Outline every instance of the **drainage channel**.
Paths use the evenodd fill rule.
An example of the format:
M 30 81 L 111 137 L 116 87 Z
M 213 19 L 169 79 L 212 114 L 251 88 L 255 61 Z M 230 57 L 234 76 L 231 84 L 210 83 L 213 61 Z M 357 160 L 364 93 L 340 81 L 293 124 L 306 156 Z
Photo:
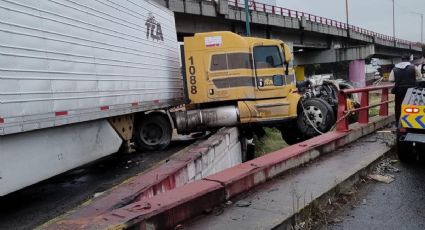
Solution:
M 195 140 L 191 138 L 175 138 L 168 150 L 145 153 L 134 153 L 128 154 L 118 153 L 105 158 L 86 166 L 73 170 L 19 191 L 0 198 L 0 229 L 32 229 L 78 206 L 82 203 L 96 196 L 100 196 L 105 191 L 121 183 L 131 177 L 152 167 L 193 143 Z
M 394 143 L 394 136 L 386 133 L 373 133 L 345 146 L 311 161 L 302 167 L 294 168 L 271 180 L 233 198 L 211 209 L 203 215 L 191 221 L 180 224 L 185 229 L 207 229 L 212 230 L 221 229 L 312 229 L 309 220 L 317 216 L 324 206 L 333 201 L 338 194 L 348 193 L 355 183 L 366 177 L 371 167 L 390 151 Z

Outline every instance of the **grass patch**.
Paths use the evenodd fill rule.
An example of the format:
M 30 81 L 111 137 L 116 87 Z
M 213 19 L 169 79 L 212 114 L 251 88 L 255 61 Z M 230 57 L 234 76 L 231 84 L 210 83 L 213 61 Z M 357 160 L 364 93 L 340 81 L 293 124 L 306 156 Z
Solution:
M 374 92 L 369 94 L 369 103 L 370 105 L 377 104 L 381 102 L 381 93 L 378 93 Z M 369 117 L 378 116 L 379 114 L 380 107 L 378 106 L 379 107 L 374 107 L 369 109 Z M 392 103 L 389 103 L 389 113 L 394 112 L 394 102 L 390 102 Z M 389 100 L 394 100 L 395 96 L 393 94 L 389 94 Z
M 369 117 L 371 117 L 379 115 L 379 108 L 378 107 L 374 107 L 374 108 L 369 109 Z
M 283 148 L 287 146 L 286 142 L 282 139 L 281 134 L 279 130 L 275 128 L 264 128 L 265 134 L 263 137 L 259 138 L 256 136 L 254 136 L 255 152 L 256 157 L 262 156 L 275 151 Z

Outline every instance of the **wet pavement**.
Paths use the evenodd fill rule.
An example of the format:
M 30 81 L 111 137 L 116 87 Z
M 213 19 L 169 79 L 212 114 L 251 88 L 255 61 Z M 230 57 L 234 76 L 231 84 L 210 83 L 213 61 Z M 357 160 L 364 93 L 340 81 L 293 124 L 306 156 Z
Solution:
M 188 140 L 181 140 L 173 142 L 167 150 L 147 153 L 119 154 L 115 154 L 105 159 L 103 159 L 83 168 L 77 169 L 6 196 L 0 198 L 0 229 L 32 229 L 66 212 L 71 210 L 94 196 L 151 167 L 192 143 L 194 141 Z
M 408 164 L 397 163 L 394 166 L 402 170 L 395 174 L 395 179 L 392 183 L 387 184 L 376 182 L 371 182 L 360 188 L 356 196 L 357 204 L 351 204 L 343 209 L 337 218 L 342 221 L 323 228 L 326 229 L 338 230 L 347 229 L 410 229 L 425 229 L 425 163 Z

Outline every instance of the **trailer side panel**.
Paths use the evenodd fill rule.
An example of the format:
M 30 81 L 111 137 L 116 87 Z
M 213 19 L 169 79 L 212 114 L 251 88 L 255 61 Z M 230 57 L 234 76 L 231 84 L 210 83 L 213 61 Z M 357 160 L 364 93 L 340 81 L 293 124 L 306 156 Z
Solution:
M 107 121 L 104 119 L 71 125 L 17 134 L 8 135 L 0 138 L 0 196 L 4 195 L 59 174 L 106 156 L 118 151 L 122 141 L 119 136 Z
M 4 135 L 86 121 L 141 111 L 168 107 L 180 104 L 183 98 L 183 88 L 181 79 L 177 39 L 173 12 L 149 0 L 142 1 L 122 0 L 116 1 L 54 0 L 38 1 L 26 0 L 8 1 L 0 1 L 0 135 Z

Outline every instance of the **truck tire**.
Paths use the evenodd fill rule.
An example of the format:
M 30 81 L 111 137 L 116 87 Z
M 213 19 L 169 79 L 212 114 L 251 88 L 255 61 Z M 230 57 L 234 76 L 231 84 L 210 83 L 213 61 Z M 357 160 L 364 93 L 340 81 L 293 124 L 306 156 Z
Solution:
M 397 141 L 397 154 L 400 161 L 400 162 L 407 163 L 411 163 L 415 161 L 414 147 L 410 144 L 403 143 L 399 141 Z
M 404 139 L 403 135 L 400 133 L 399 129 L 401 128 L 401 124 L 399 123 L 397 128 L 396 135 L 396 150 L 399 160 L 404 163 L 411 163 L 415 161 L 416 154 L 415 147 L 410 143 L 402 141 L 402 139 Z
M 172 136 L 172 128 L 169 119 L 165 116 L 161 114 L 157 113 L 153 113 L 136 119 L 135 123 L 134 132 L 134 141 L 136 149 L 140 151 L 146 151 L 161 150 L 166 148 L 170 144 Z
M 335 124 L 336 120 L 334 112 L 331 106 L 327 102 L 322 99 L 318 98 L 313 98 L 300 102 L 304 104 L 302 104 L 297 120 L 297 129 L 303 136 L 307 138 L 311 138 L 320 134 L 316 129 L 322 133 L 325 133 L 330 130 L 333 125 Z M 315 128 L 311 125 L 310 120 L 315 126 Z M 306 117 L 307 114 L 310 121 Z

